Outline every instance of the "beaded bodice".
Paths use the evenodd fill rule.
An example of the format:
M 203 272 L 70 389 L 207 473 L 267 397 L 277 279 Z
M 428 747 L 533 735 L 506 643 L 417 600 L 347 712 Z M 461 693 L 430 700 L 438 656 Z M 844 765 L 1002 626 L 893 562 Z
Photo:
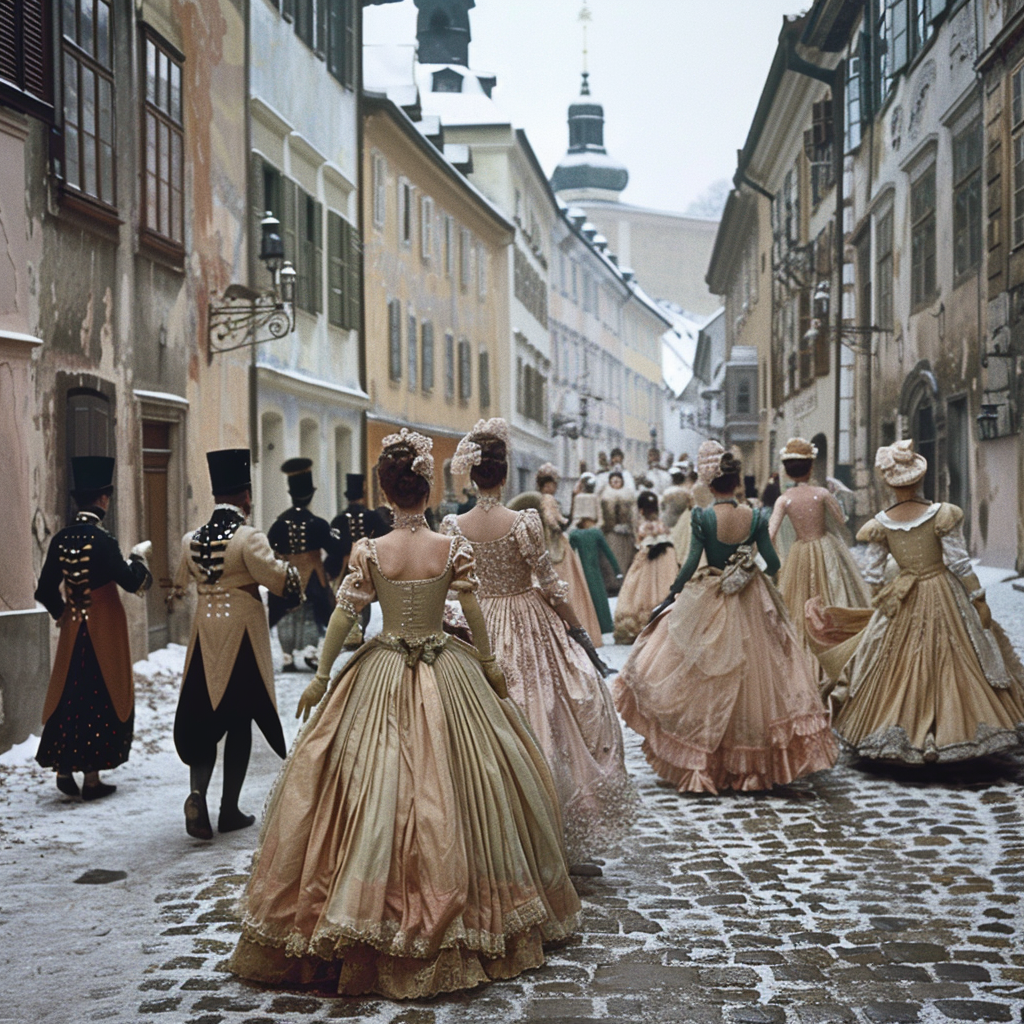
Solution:
M 531 567 L 522 554 L 511 529 L 507 534 L 493 541 L 472 541 L 476 561 L 477 571 L 481 584 L 479 593 L 481 597 L 504 597 L 530 590 L 534 584 Z

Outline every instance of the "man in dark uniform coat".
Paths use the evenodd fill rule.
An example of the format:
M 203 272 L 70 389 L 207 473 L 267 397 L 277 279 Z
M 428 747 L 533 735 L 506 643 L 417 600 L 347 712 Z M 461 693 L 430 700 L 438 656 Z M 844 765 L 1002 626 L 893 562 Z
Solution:
M 330 557 L 326 563 L 328 574 L 335 579 L 343 574 L 344 564 L 354 544 L 360 539 L 382 537 L 392 530 L 380 514 L 365 505 L 365 477 L 361 474 L 347 474 L 345 498 L 349 501 L 346 510 L 335 517 L 330 527 L 337 532 L 341 541 L 342 557 Z M 360 614 L 360 633 L 365 630 L 369 622 L 371 609 L 368 604 Z M 352 643 L 346 642 L 346 647 L 351 647 Z
M 251 507 L 250 454 L 248 449 L 228 449 L 206 453 L 216 506 L 208 523 L 184 537 L 182 556 L 170 600 L 182 596 L 189 583 L 197 585 L 198 601 L 174 726 L 174 742 L 180 758 L 190 767 L 190 793 L 185 803 L 186 831 L 195 838 L 212 839 L 206 796 L 216 760 L 217 743 L 226 734 L 224 773 L 218 828 L 222 833 L 250 826 L 256 818 L 239 810 L 238 801 L 248 764 L 252 737 L 251 723 L 255 721 L 276 753 L 284 758 L 286 746 L 276 707 L 269 629 L 258 586 L 262 585 L 276 595 L 299 599 L 301 594 L 298 569 L 276 558 L 265 535 L 247 523 Z
M 268 538 L 275 553 L 296 567 L 300 575 L 305 600 L 298 605 L 272 594 L 269 598 L 269 626 L 277 627 L 284 658 L 283 671 L 292 671 L 296 668 L 293 651 L 306 648 L 303 658 L 307 667 L 314 671 L 317 667 L 317 651 L 335 605 L 334 592 L 330 586 L 321 553 L 326 552 L 329 559 L 342 560 L 347 552 L 339 535 L 326 520 L 313 514 L 308 507 L 316 489 L 313 484 L 312 459 L 294 458 L 286 461 L 281 468 L 287 476 L 287 485 L 294 504 L 278 517 L 268 532 Z
M 83 800 L 92 800 L 112 794 L 117 787 L 100 781 L 99 772 L 127 761 L 133 737 L 134 691 L 127 621 L 117 588 L 141 595 L 153 582 L 146 561 L 150 546 L 147 541 L 135 547 L 127 561 L 122 556 L 117 540 L 100 525 L 111 501 L 114 458 L 89 456 L 72 458 L 74 497 L 79 510 L 71 524 L 55 535 L 50 544 L 35 596 L 61 625 L 57 651 L 43 712 L 44 729 L 36 759 L 41 766 L 55 769 L 57 789 L 71 797 L 80 794 L 72 772 L 84 772 Z

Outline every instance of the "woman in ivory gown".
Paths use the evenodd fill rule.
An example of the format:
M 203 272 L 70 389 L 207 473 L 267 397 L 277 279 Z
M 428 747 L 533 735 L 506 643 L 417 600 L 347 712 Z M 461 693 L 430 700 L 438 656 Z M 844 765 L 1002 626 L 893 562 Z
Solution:
M 800 640 L 809 649 L 805 625 L 805 607 L 808 600 L 818 598 L 825 606 L 866 607 L 870 600 L 866 585 L 846 546 L 835 532 L 845 521 L 844 511 L 829 490 L 809 483 L 817 448 L 802 438 L 791 438 L 780 455 L 785 473 L 795 484 L 775 501 L 769 524 L 769 538 L 774 542 L 784 519 L 788 518 L 794 529 L 796 538 L 779 572 L 778 585 Z
M 675 579 L 678 569 L 675 551 L 666 526 L 659 514 L 658 496 L 652 491 L 642 491 L 637 500 L 640 521 L 638 531 L 637 553 L 622 583 L 614 616 L 614 637 L 617 644 L 632 644 L 649 620 L 652 610 L 663 598 Z
M 635 815 L 637 794 L 625 768 L 621 728 L 602 676 L 603 664 L 565 599 L 567 586 L 552 569 L 538 512 L 531 509 L 515 513 L 501 505 L 501 490 L 508 472 L 509 436 L 506 420 L 481 420 L 460 443 L 452 462 L 453 473 L 469 471 L 481 495 L 475 508 L 463 515 L 446 517 L 441 531 L 467 538 L 472 545 L 480 581 L 480 601 L 492 646 L 505 675 L 511 697 L 521 706 L 551 766 L 562 809 L 569 860 L 578 869 L 627 833 Z
M 570 522 L 563 514 L 555 494 L 559 483 L 559 475 L 555 466 L 547 462 L 537 470 L 536 483 L 540 496 L 540 510 L 549 554 L 555 571 L 569 586 L 567 601 L 596 647 L 603 646 L 600 624 L 579 557 L 568 541 L 565 530 Z
M 869 545 L 869 562 L 864 577 L 877 590 L 873 611 L 825 608 L 807 620 L 813 637 L 827 647 L 858 624 L 864 627 L 821 656 L 823 664 L 848 692 L 834 727 L 845 745 L 862 758 L 915 765 L 956 761 L 1017 749 L 1024 739 L 1024 671 L 1003 631 L 993 621 L 978 579 L 971 566 L 962 531 L 963 511 L 952 503 L 930 503 L 920 496 L 920 483 L 927 471 L 927 460 L 913 451 L 911 439 L 878 449 L 875 466 L 896 495 L 896 503 L 870 520 L 858 533 L 858 540 Z M 883 587 L 886 562 L 890 553 L 899 565 L 899 575 Z
M 359 540 L 353 547 L 316 676 L 301 697 L 297 714 L 314 715 L 299 735 L 268 801 L 262 832 L 245 898 L 242 934 L 229 966 L 236 974 L 263 983 L 332 985 L 341 995 L 375 993 L 391 998 L 424 998 L 515 975 L 544 963 L 543 943 L 563 939 L 578 928 L 580 904 L 566 872 L 559 811 L 550 772 L 518 708 L 506 698 L 504 679 L 492 653 L 475 594 L 477 582 L 471 546 L 459 536 L 449 540 L 429 532 L 424 515 L 434 469 L 429 438 L 404 430 L 385 439 L 378 469 L 381 486 L 396 510 L 393 532 L 385 538 Z M 376 598 L 384 615 L 383 632 L 360 648 L 328 687 L 328 673 L 361 609 Z M 450 637 L 440 627 L 448 587 L 458 592 L 476 647 Z
M 682 791 L 715 793 L 723 789 L 764 790 L 833 765 L 838 753 L 818 691 L 815 669 L 798 640 L 780 596 L 755 563 L 755 545 L 772 575 L 780 565 L 768 537 L 767 520 L 761 512 L 738 504 L 734 494 L 740 478 L 740 463 L 716 441 L 701 444 L 697 469 L 714 496 L 711 507 L 692 509 L 690 551 L 670 592 L 639 637 L 614 686 L 616 705 L 628 725 L 644 737 L 643 750 L 655 772 Z M 697 569 L 703 553 L 707 554 L 708 567 Z

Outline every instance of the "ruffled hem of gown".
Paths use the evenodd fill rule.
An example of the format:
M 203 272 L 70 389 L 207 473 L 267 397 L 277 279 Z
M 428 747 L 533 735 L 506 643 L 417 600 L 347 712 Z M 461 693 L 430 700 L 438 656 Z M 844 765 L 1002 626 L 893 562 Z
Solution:
M 393 999 L 429 998 L 445 993 L 469 989 L 493 980 L 509 979 L 545 963 L 544 944 L 566 941 L 580 923 L 576 920 L 553 936 L 550 929 L 535 924 L 513 935 L 491 938 L 500 940 L 501 953 L 493 954 L 460 942 L 437 949 L 432 955 L 422 957 L 398 955 L 384 951 L 373 942 L 358 939 L 338 932 L 332 935 L 320 934 L 310 941 L 301 936 L 276 940 L 246 926 L 230 962 L 230 970 L 244 978 L 266 984 L 324 988 L 331 987 L 340 995 L 356 996 L 374 994 Z
M 671 783 L 681 792 L 703 792 L 716 794 L 722 790 L 761 791 L 788 784 L 800 777 L 832 767 L 836 759 L 837 747 L 829 727 L 827 713 L 807 715 L 785 722 L 773 723 L 768 730 L 768 747 L 722 747 L 710 752 L 687 743 L 663 729 L 656 719 L 644 714 L 627 684 L 620 686 L 617 680 L 615 697 L 618 710 L 629 727 L 644 737 L 642 749 L 649 764 L 660 777 Z

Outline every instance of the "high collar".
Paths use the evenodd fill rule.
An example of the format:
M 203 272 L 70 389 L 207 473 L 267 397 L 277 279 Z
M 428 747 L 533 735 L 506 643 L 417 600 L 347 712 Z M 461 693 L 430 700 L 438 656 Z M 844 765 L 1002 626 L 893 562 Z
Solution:
M 105 516 L 105 510 L 97 506 L 87 506 L 76 513 L 75 522 L 82 522 L 99 524 Z

